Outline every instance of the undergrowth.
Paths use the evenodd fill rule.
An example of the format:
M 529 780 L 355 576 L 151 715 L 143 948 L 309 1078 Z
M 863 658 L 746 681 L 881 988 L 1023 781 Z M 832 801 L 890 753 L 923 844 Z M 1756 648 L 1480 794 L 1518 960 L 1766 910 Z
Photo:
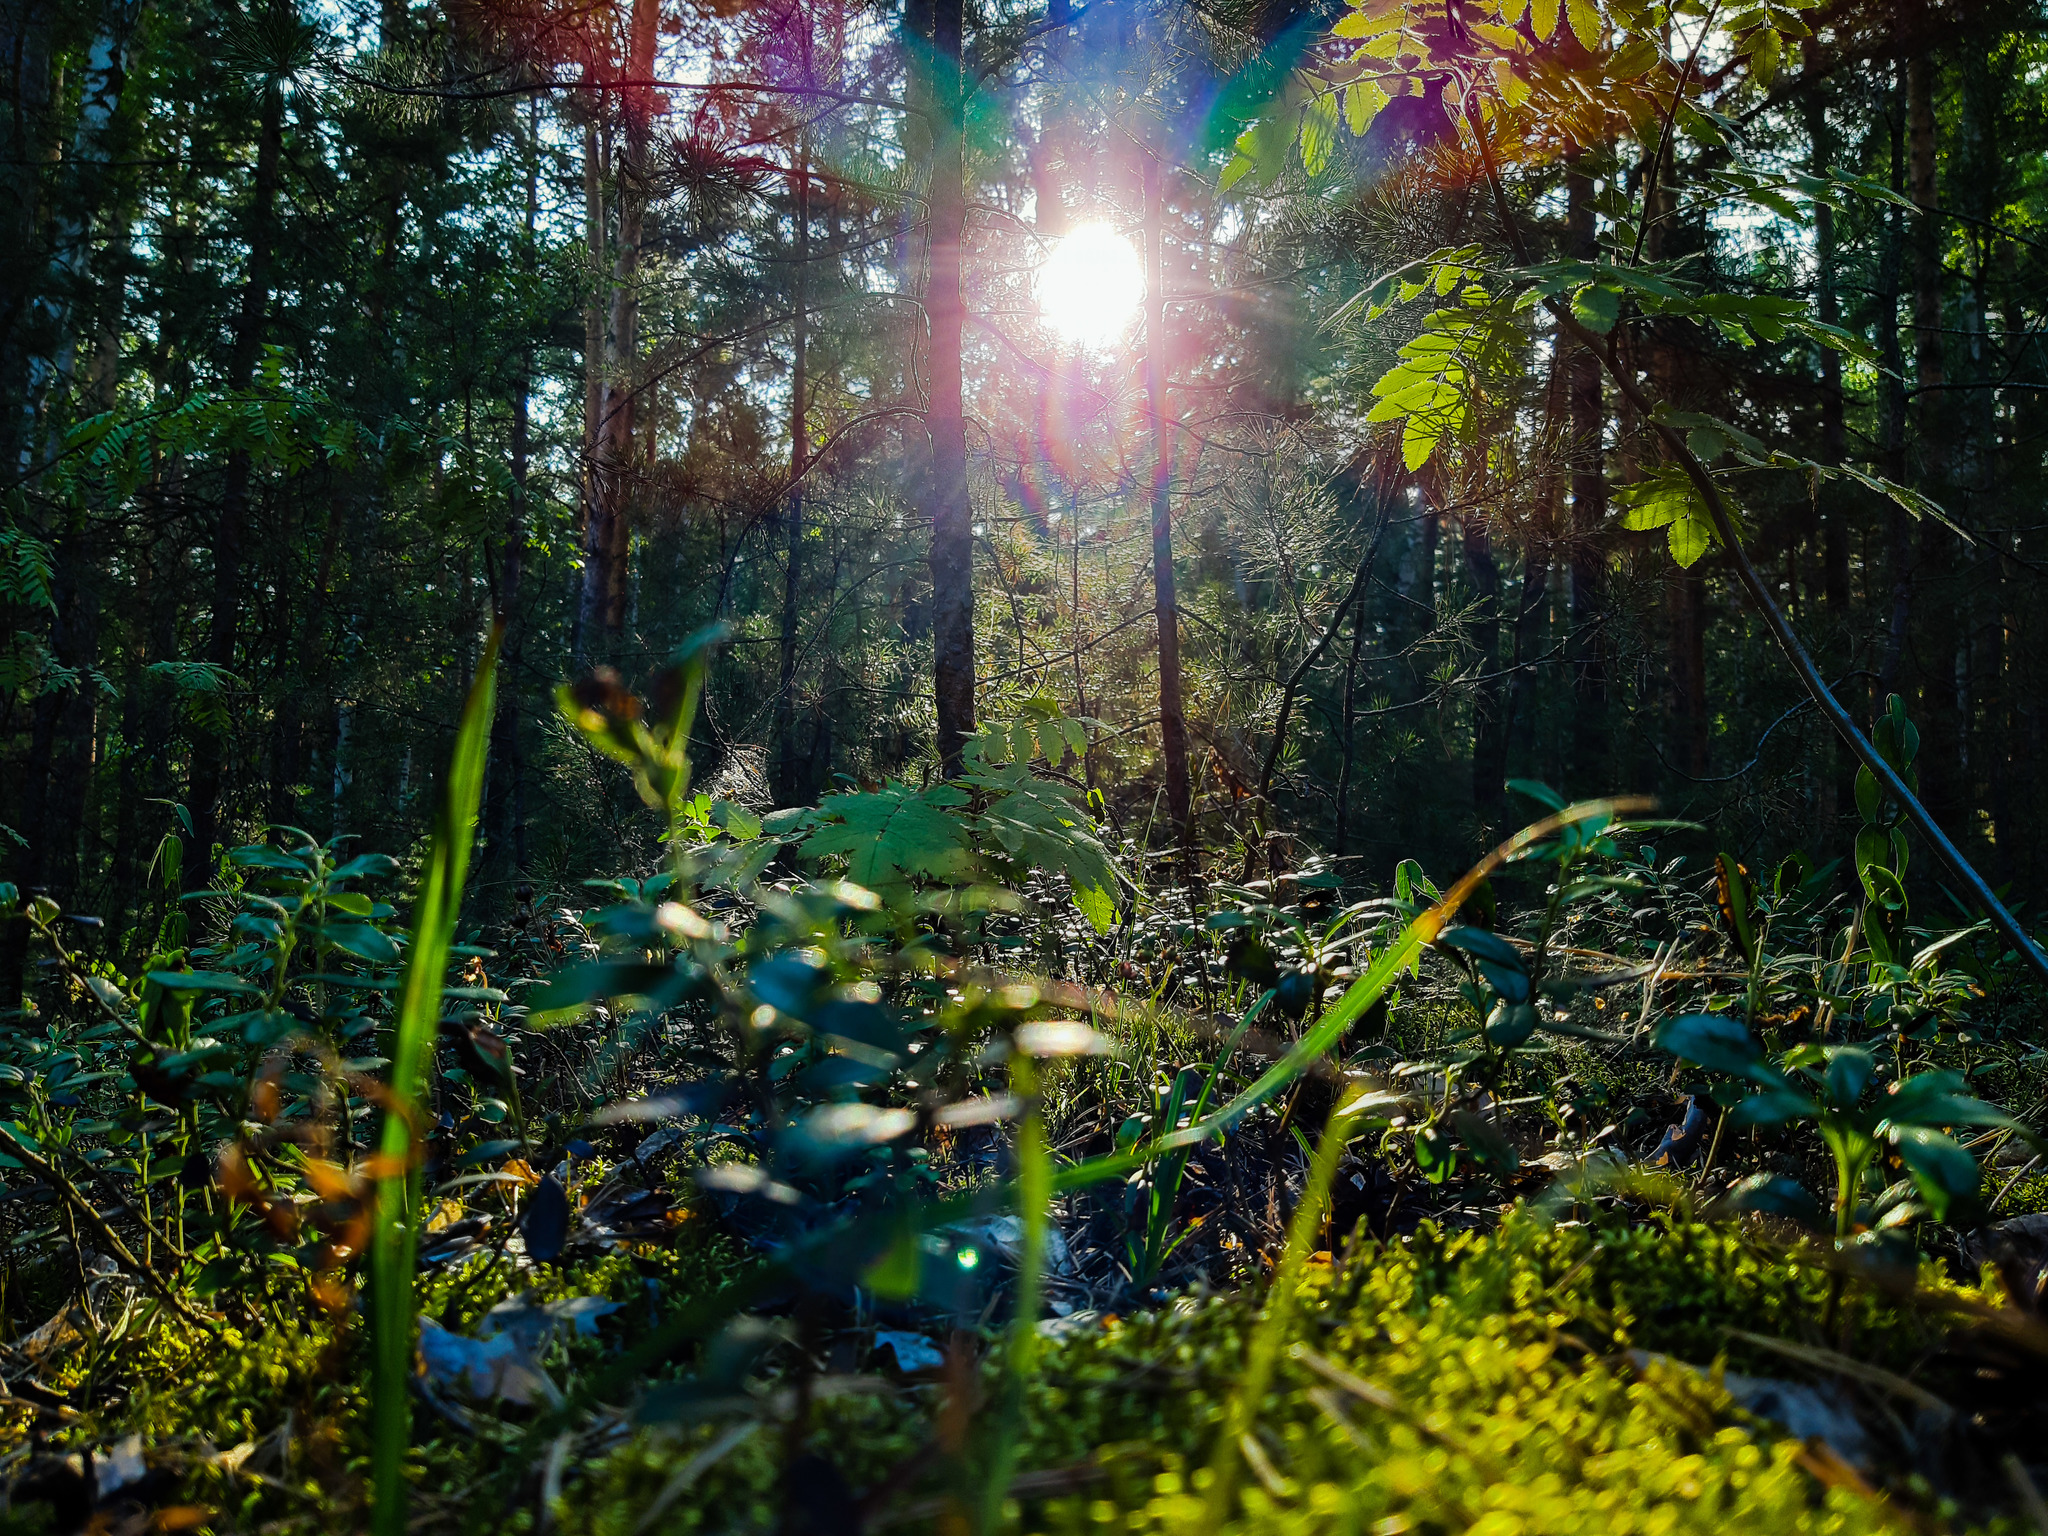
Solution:
M 1255 1478 L 1235 1530 L 1717 1531 L 1860 1532 L 1959 1513 L 1922 1479 L 1920 1507 L 1908 1517 L 1849 1467 L 1737 1409 L 1715 1380 L 1719 1369 L 1782 1373 L 1785 1357 L 1739 1333 L 1805 1347 L 1852 1338 L 1861 1355 L 1902 1367 L 1940 1345 L 1939 1318 L 1858 1285 L 1832 1328 L 1823 1327 L 1832 1272 L 1756 1231 L 1612 1209 L 1582 1225 L 1517 1213 L 1490 1234 L 1442 1234 L 1433 1225 L 1392 1246 L 1360 1242 L 1309 1268 L 1281 1379 L 1257 1410 Z M 737 1442 L 728 1421 L 628 1431 L 620 1422 L 574 1442 L 547 1519 L 564 1536 L 785 1528 L 793 1458 L 873 1501 L 874 1522 L 942 1530 L 961 1493 L 936 1450 L 953 1400 L 993 1384 L 1003 1363 L 999 1347 L 965 1374 L 872 1375 L 858 1393 L 817 1389 L 800 1430 L 770 1376 L 742 1408 Z M 203 1333 L 160 1328 L 123 1358 L 133 1389 L 118 1410 L 80 1422 L 66 1439 L 102 1445 L 137 1432 L 159 1447 L 184 1447 L 182 1496 L 217 1509 L 224 1530 L 322 1530 L 359 1521 L 368 1441 L 360 1325 L 310 1316 L 301 1326 Z M 1204 1460 L 1261 1304 L 1256 1292 L 1183 1296 L 1158 1310 L 1053 1330 L 1026 1400 L 1013 1516 L 1025 1530 L 1198 1529 Z M 580 1266 L 520 1272 L 489 1258 L 435 1282 L 427 1309 L 462 1324 L 523 1289 L 541 1301 L 588 1295 L 623 1303 L 594 1338 L 558 1342 L 545 1363 L 565 1381 L 598 1371 L 667 1310 L 714 1285 L 736 1255 L 708 1226 L 663 1253 L 614 1254 Z M 427 1420 L 410 1466 L 420 1529 L 532 1531 L 541 1526 L 545 1454 L 512 1422 L 480 1436 Z M 649 1526 L 642 1523 L 672 1481 L 716 1444 L 728 1447 Z M 824 1345 L 866 1363 L 873 1330 L 848 1328 Z M 1930 1274 L 1928 1291 L 1967 1303 L 1972 1294 Z

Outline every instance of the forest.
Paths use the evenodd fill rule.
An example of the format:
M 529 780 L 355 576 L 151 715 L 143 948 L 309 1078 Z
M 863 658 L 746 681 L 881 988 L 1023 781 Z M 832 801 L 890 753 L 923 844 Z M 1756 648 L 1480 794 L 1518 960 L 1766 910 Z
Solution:
M 2048 856 L 2048 584 L 2048 110 L 2048 14 L 2033 0 L 0 0 L 0 1057 L 0 1536 L 1040 1532 L 2048 1534 L 2048 957 L 2034 927 Z

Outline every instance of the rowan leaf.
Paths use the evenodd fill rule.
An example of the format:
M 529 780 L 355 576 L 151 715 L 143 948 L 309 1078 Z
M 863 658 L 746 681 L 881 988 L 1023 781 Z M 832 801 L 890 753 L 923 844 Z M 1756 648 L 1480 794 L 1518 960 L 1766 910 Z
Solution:
M 1565 0 L 1566 15 L 1571 29 L 1586 50 L 1591 53 L 1598 48 L 1603 30 L 1603 22 L 1598 10 L 1589 0 Z
M 975 865 L 966 825 L 948 811 L 967 802 L 965 794 L 948 784 L 921 791 L 891 780 L 881 790 L 828 797 L 819 810 L 839 819 L 816 827 L 802 843 L 802 856 L 813 861 L 841 853 L 848 858 L 847 878 L 870 889 L 901 884 L 918 876 L 950 882 L 971 877 Z

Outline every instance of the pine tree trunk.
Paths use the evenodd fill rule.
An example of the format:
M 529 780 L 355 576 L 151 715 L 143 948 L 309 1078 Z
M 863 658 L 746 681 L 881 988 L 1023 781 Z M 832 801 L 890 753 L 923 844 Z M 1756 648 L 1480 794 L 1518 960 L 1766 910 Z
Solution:
M 926 498 L 931 534 L 929 561 L 933 587 L 934 694 L 937 722 L 937 744 L 943 771 L 949 778 L 961 772 L 963 746 L 976 729 L 974 613 L 971 521 L 964 422 L 962 336 L 964 317 L 962 270 L 966 219 L 962 80 L 963 0 L 934 0 L 931 9 L 933 77 L 932 161 L 929 188 L 929 276 L 925 304 L 929 335 L 927 428 L 931 458 Z
M 789 178 L 796 238 L 796 262 L 793 282 L 792 355 L 790 418 L 790 487 L 785 500 L 785 577 L 779 641 L 778 672 L 774 730 L 777 768 L 776 796 L 778 805 L 795 805 L 807 798 L 796 746 L 794 696 L 800 613 L 804 516 L 804 478 L 809 464 L 807 409 L 809 395 L 807 287 L 810 250 L 809 170 L 806 145 L 800 135 L 794 146 Z
M 498 621 L 504 626 L 490 754 L 489 797 L 485 812 L 487 845 L 501 865 L 523 875 L 528 865 L 524 796 L 525 774 L 521 688 L 526 634 L 522 610 L 528 507 L 531 398 L 535 367 L 534 348 L 525 347 L 512 393 L 508 449 L 512 483 L 499 562 Z M 525 178 L 520 265 L 530 275 L 534 269 L 539 185 L 538 100 L 530 107 L 525 144 Z
M 269 303 L 284 106 L 281 86 L 273 82 L 264 89 L 249 227 L 249 258 L 228 374 L 230 388 L 247 389 L 262 351 Z M 252 466 L 249 454 L 236 450 L 227 460 L 213 549 L 212 613 L 204 660 L 223 671 L 234 671 L 244 587 L 243 561 Z M 195 739 L 188 805 L 194 827 L 194 857 L 186 863 L 196 888 L 210 879 L 220 828 L 226 745 L 219 733 L 202 726 Z
M 661 103 L 648 82 L 653 77 L 659 19 L 659 0 L 632 0 L 625 85 L 620 92 L 625 145 L 619 172 L 618 214 L 594 444 L 589 470 L 590 498 L 578 632 L 584 650 L 592 655 L 610 651 L 620 637 L 625 620 L 633 500 L 640 469 L 635 426 L 639 389 L 639 269 L 651 172 L 652 124 Z
M 1145 317 L 1146 381 L 1152 452 L 1151 527 L 1159 674 L 1159 696 L 1164 784 L 1168 813 L 1183 864 L 1192 859 L 1191 799 L 1182 688 L 1171 518 L 1171 447 L 1168 436 L 1163 278 L 1163 171 L 1156 159 L 1147 159 L 1145 174 L 1145 254 L 1146 268 Z
M 1823 487 L 1816 497 L 1822 560 L 1822 596 L 1831 614 L 1844 614 L 1849 600 L 1849 543 L 1841 500 L 1832 487 Z M 1817 316 L 1824 324 L 1839 325 L 1841 317 L 1837 267 L 1838 255 L 1834 209 L 1822 199 L 1814 204 L 1814 230 Z M 1830 348 L 1821 348 L 1820 457 L 1825 464 L 1840 464 L 1846 455 L 1846 429 L 1840 353 Z M 1807 91 L 1802 105 L 1810 147 L 1811 174 L 1824 178 L 1833 168 L 1835 142 L 1822 89 L 1817 85 Z M 1819 49 L 1811 40 L 1806 47 L 1810 72 Z
M 1607 756 L 1606 645 L 1603 629 L 1606 600 L 1606 555 L 1602 535 L 1607 497 L 1603 447 L 1605 424 L 1601 362 L 1588 348 L 1574 347 L 1570 356 L 1568 379 L 1572 505 L 1571 532 L 1571 648 L 1574 695 L 1571 764 L 1576 787 L 1589 793 L 1603 790 Z M 1593 261 L 1598 255 L 1593 183 L 1577 153 L 1567 160 L 1567 240 L 1571 257 Z
M 1500 611 L 1500 570 L 1488 532 L 1480 514 L 1468 513 L 1462 518 L 1462 541 L 1467 573 L 1478 608 L 1470 633 L 1480 673 L 1473 689 L 1472 801 L 1482 826 L 1495 831 L 1504 793 L 1507 732 L 1499 655 Z

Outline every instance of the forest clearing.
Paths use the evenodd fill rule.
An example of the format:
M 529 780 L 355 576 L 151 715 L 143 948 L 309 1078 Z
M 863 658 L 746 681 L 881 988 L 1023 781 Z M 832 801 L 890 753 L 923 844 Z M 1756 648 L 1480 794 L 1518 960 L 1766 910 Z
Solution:
M 2048 522 L 2048 15 L 2002 0 L 0 0 L 7 111 L 0 113 L 0 868 L 0 1536 L 743 1532 L 1936 1533 L 2048 1536 L 2048 967 L 2035 921 L 2048 864 Z

